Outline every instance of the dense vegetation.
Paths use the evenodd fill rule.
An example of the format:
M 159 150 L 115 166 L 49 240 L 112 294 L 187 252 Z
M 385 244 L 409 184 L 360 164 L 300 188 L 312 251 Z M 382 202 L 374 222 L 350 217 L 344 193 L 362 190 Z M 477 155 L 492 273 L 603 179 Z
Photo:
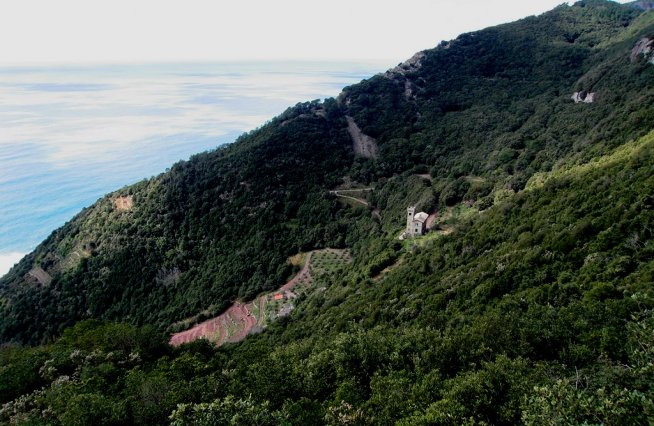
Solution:
M 345 89 L 338 98 L 297 105 L 229 146 L 193 157 L 159 176 L 106 196 L 52 235 L 0 281 L 0 339 L 9 343 L 0 352 L 0 420 L 17 424 L 467 424 L 580 424 L 637 425 L 654 421 L 654 132 L 654 66 L 645 55 L 630 59 L 635 42 L 654 33 L 653 12 L 605 1 L 587 0 L 513 23 L 461 36 L 385 73 Z M 235 298 L 248 299 L 282 284 L 293 273 L 286 257 L 305 250 L 327 247 L 351 247 L 355 262 L 327 278 L 326 290 L 302 297 L 292 315 L 238 344 L 215 348 L 201 341 L 173 349 L 165 343 L 175 321 L 194 316 L 196 321 L 220 312 Z M 415 203 L 427 211 L 439 210 L 439 230 L 420 239 L 398 242 L 406 206 Z M 345 117 L 350 117 L 380 145 L 379 159 L 354 158 Z M 344 202 L 328 192 L 345 181 L 371 186 L 370 208 Z M 51 283 L 41 286 L 28 277 L 29 270 L 38 266 L 53 277 Z M 597 93 L 593 104 L 574 104 L 570 97 L 576 90 Z M 134 208 L 122 211 L 113 204 L 117 196 L 132 196 Z

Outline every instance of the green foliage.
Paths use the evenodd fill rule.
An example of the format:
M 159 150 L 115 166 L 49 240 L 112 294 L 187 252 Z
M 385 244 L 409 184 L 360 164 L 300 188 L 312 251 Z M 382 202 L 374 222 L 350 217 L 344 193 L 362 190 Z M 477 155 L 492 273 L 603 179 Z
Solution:
M 374 182 L 380 193 L 371 196 L 371 206 L 379 208 L 383 232 L 397 232 L 398 214 L 410 203 L 420 203 L 426 208 L 476 202 L 482 211 L 504 196 L 523 189 L 533 174 L 600 156 L 649 130 L 654 114 L 654 92 L 651 86 L 654 66 L 626 61 L 634 42 L 654 28 L 651 14 L 610 2 L 584 2 L 571 6 L 563 6 L 539 16 L 465 35 L 427 52 L 416 67 L 405 65 L 347 88 L 337 100 L 305 102 L 289 109 L 267 124 L 243 136 L 233 144 L 174 165 L 168 172 L 106 196 L 53 234 L 5 278 L 0 279 L 0 341 L 47 343 L 81 319 L 126 320 L 135 325 L 151 324 L 164 331 L 176 322 L 211 317 L 223 311 L 236 298 L 248 300 L 282 285 L 292 270 L 285 261 L 291 254 L 316 248 L 351 246 L 357 254 L 356 240 L 379 231 L 361 209 L 351 210 L 326 193 L 347 178 L 365 183 Z M 376 161 L 354 159 L 345 117 L 352 116 L 365 133 L 378 139 L 381 155 Z M 48 286 L 35 285 L 26 275 L 33 266 L 43 267 L 54 279 Z M 430 171 L 435 180 L 432 188 L 426 180 L 419 195 L 413 190 L 410 175 Z M 577 90 L 598 92 L 595 104 L 574 104 L 569 97 Z M 127 212 L 115 207 L 116 196 L 131 196 L 134 206 Z
M 67 404 L 64 412 L 59 417 L 61 424 L 68 425 L 111 425 L 120 424 L 125 421 L 125 408 L 123 404 L 119 402 L 117 403 L 99 394 L 79 394 L 71 397 Z
M 191 404 L 180 404 L 173 412 L 170 417 L 170 424 L 173 426 L 194 425 L 199 426 L 227 425 L 240 426 L 251 426 L 278 425 L 281 420 L 279 414 L 271 412 L 267 403 L 259 404 L 254 401 L 250 398 L 244 399 L 236 399 L 229 395 L 227 398 L 209 403 Z
M 625 365 L 613 365 L 609 367 L 617 375 L 629 377 L 636 386 L 632 389 L 616 386 L 607 386 L 603 383 L 597 383 L 596 379 L 577 376 L 574 381 L 570 378 L 559 379 L 548 385 L 535 387 L 528 397 L 524 398 L 522 421 L 528 425 L 553 424 L 567 425 L 588 424 L 617 425 L 635 425 L 651 423 L 654 416 L 654 363 L 654 314 L 645 312 L 640 320 L 629 323 L 630 341 L 629 363 Z
M 654 199 L 654 133 L 650 133 L 654 107 L 653 66 L 627 60 L 635 41 L 654 30 L 654 14 L 611 2 L 589 0 L 510 24 L 464 35 L 425 53 L 418 65 L 404 65 L 344 90 L 339 99 L 299 104 L 231 145 L 178 164 L 167 173 L 105 197 L 56 232 L 0 281 L 0 340 L 44 345 L 37 347 L 0 347 L 0 422 L 18 424 L 453 424 L 646 424 L 654 421 L 654 316 Z M 213 316 L 234 300 L 277 288 L 290 276 L 289 255 L 327 246 L 352 249 L 353 263 L 337 268 L 322 268 L 319 288 L 299 296 L 292 314 L 239 344 L 214 348 L 200 341 L 174 349 L 166 345 L 168 326 L 187 317 Z M 401 244 L 397 241 L 409 204 L 438 215 L 439 232 Z M 364 132 L 378 140 L 381 156 L 376 160 L 354 159 L 344 117 L 352 116 Z M 348 207 L 327 192 L 338 185 L 365 183 L 375 188 L 366 196 L 371 208 Z M 36 285 L 27 274 L 37 264 L 54 276 L 50 285 Z M 578 89 L 599 93 L 594 104 L 574 104 L 569 96 Z M 119 212 L 112 203 L 116 194 L 133 196 L 133 210 Z M 97 320 L 118 319 L 143 327 Z

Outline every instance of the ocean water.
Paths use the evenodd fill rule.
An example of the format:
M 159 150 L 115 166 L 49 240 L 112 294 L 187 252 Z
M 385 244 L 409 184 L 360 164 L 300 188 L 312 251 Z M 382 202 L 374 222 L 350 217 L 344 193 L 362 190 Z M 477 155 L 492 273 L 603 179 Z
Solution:
M 83 207 L 88 206 L 106 193 L 164 171 L 176 161 L 232 141 L 240 134 L 261 125 L 297 102 L 336 96 L 342 88 L 382 71 L 386 67 L 378 63 L 345 63 L 251 62 L 247 63 L 229 63 L 0 68 L 0 276 L 55 229 L 69 220 Z

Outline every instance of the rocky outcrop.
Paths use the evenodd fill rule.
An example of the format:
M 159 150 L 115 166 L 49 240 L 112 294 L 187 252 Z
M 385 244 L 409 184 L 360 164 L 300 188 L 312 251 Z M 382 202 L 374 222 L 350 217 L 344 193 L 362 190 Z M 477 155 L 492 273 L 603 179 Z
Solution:
M 412 56 L 411 58 L 395 67 L 385 72 L 384 76 L 388 78 L 393 78 L 399 75 L 405 76 L 409 73 L 416 71 L 421 68 L 422 62 L 426 56 L 424 52 L 421 51 Z
M 405 80 L 404 87 L 404 95 L 406 100 L 410 100 L 415 98 L 414 92 L 413 89 L 412 84 L 409 80 Z
M 367 158 L 377 158 L 379 150 L 375 139 L 363 133 L 352 117 L 346 116 L 348 127 L 348 131 L 352 139 L 354 151 L 356 156 Z
M 27 275 L 32 279 L 42 285 L 46 286 L 50 284 L 53 278 L 44 270 L 40 266 L 36 266 L 30 270 Z
M 574 93 L 571 98 L 576 103 L 593 103 L 595 100 L 596 95 L 594 92 L 588 93 L 584 91 L 580 91 L 582 92 L 574 92 Z
M 637 42 L 631 52 L 630 59 L 632 63 L 636 63 L 642 54 L 648 62 L 654 64 L 654 37 L 643 37 Z

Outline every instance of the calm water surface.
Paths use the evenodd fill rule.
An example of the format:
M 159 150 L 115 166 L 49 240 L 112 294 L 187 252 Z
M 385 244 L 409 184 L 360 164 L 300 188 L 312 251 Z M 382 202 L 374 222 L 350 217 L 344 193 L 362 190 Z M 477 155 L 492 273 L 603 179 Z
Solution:
M 239 63 L 140 65 L 119 66 L 6 68 L 0 70 L 0 275 L 53 231 L 104 194 L 136 181 L 158 174 L 177 161 L 232 141 L 240 134 L 259 126 L 295 103 L 338 95 L 342 87 L 355 83 L 385 69 L 384 64 L 332 63 Z

